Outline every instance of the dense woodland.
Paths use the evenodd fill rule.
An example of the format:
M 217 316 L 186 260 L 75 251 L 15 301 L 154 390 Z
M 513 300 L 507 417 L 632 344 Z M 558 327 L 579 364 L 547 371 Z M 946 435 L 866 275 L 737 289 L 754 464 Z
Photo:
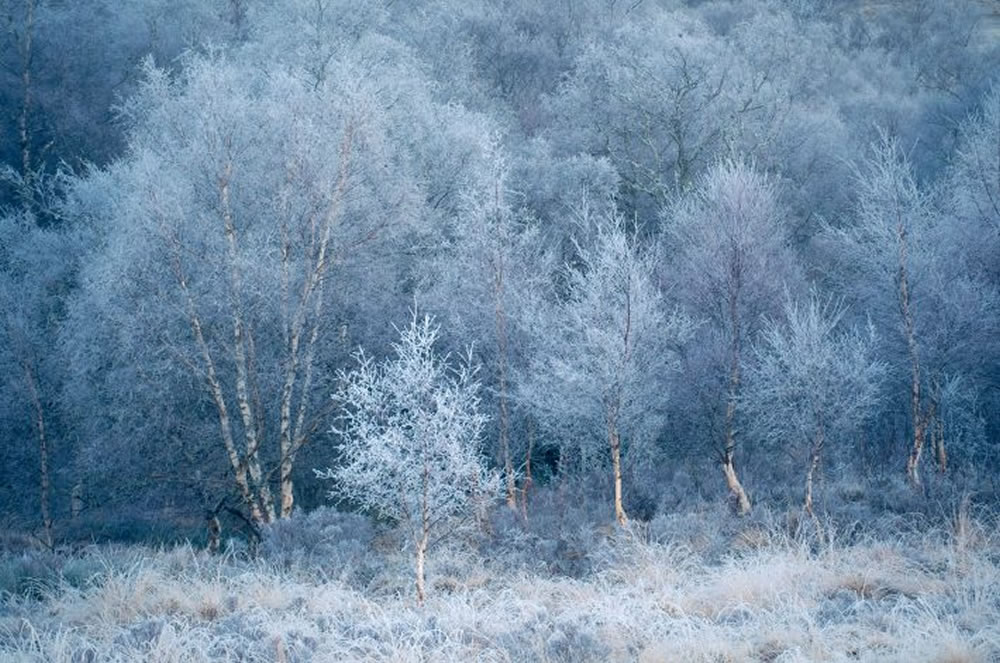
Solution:
M 254 538 L 262 528 L 329 503 L 411 525 L 418 554 L 448 518 L 511 508 L 508 527 L 531 517 L 535 492 L 557 489 L 588 495 L 603 520 L 627 525 L 701 501 L 727 503 L 735 518 L 765 505 L 819 517 L 843 501 L 929 503 L 945 494 L 995 500 L 1000 444 L 1000 7 L 990 1 L 656 0 L 354 2 L 350 0 L 2 0 L 0 190 L 0 528 L 28 533 L 44 544 L 93 539 L 155 540 L 180 534 L 216 547 L 220 537 Z

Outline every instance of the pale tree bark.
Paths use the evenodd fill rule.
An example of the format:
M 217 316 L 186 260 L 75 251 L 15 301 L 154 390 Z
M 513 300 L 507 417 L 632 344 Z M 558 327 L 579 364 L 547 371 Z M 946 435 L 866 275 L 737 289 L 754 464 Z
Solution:
M 39 454 L 39 481 L 40 487 L 39 502 L 43 531 L 43 542 L 50 550 L 53 545 L 52 527 L 53 523 L 50 510 L 50 497 L 51 493 L 49 467 L 49 449 L 45 423 L 46 419 L 36 375 L 28 361 L 22 363 L 25 381 L 34 412 L 34 421 L 37 438 Z
M 921 374 L 918 347 L 915 334 L 907 266 L 907 237 L 902 218 L 897 221 L 898 259 L 898 275 L 899 301 L 904 335 L 911 367 L 911 409 L 913 432 L 913 444 L 906 465 L 907 477 L 913 486 L 919 487 L 921 483 L 919 472 L 919 465 L 924 446 L 927 420 L 922 409 L 921 394 Z
M 229 347 L 235 368 L 235 397 L 245 444 L 242 453 L 237 449 L 228 406 L 194 301 L 181 268 L 179 242 L 175 241 L 175 271 L 187 301 L 188 315 L 219 417 L 224 443 L 239 491 L 250 511 L 251 520 L 256 525 L 291 516 L 294 506 L 294 484 L 292 476 L 295 455 L 306 441 L 308 404 L 323 311 L 325 278 L 331 263 L 333 231 L 341 216 L 343 199 L 347 188 L 353 142 L 353 125 L 349 123 L 341 145 L 340 162 L 331 200 L 324 213 L 312 216 L 311 245 L 302 249 L 308 263 L 299 299 L 292 306 L 290 294 L 292 248 L 287 221 L 283 221 L 281 231 L 281 306 L 286 357 L 279 405 L 278 440 L 278 467 L 280 503 L 276 508 L 270 485 L 271 474 L 263 471 L 260 455 L 264 447 L 262 410 L 257 383 L 252 327 L 242 300 L 243 278 L 240 268 L 239 234 L 231 203 L 231 184 L 234 167 L 231 157 L 227 159 L 217 180 L 220 213 L 227 248 L 232 334 Z
M 628 517 L 623 505 L 621 454 L 620 436 L 617 430 L 616 423 L 609 417 L 608 431 L 611 453 L 614 487 L 614 503 L 615 517 L 620 526 L 625 527 L 628 523 Z
M 430 472 L 429 460 L 424 453 L 423 464 L 420 524 L 420 530 L 417 536 L 416 547 L 415 581 L 418 605 L 423 606 L 426 598 L 425 575 L 425 559 L 428 546 L 431 523 L 429 507 Z
M 416 545 L 416 582 L 417 602 L 420 607 L 425 603 L 426 598 L 425 575 L 425 561 L 428 544 L 428 535 L 426 531 Z
M 612 464 L 614 492 L 614 508 L 616 521 L 623 527 L 628 525 L 628 517 L 623 504 L 621 453 L 621 443 L 618 425 L 619 412 L 622 404 L 624 383 L 627 367 L 631 359 L 634 340 L 633 335 L 632 322 L 632 275 L 628 274 L 628 281 L 625 285 L 625 300 L 624 323 L 622 333 L 622 352 L 613 385 L 609 391 L 606 409 L 606 421 Z
M 728 299 L 730 330 L 732 335 L 730 347 L 730 363 L 724 429 L 725 438 L 722 459 L 722 468 L 730 494 L 735 501 L 737 510 L 740 515 L 746 515 L 752 510 L 749 498 L 740 481 L 734 465 L 734 456 L 736 444 L 735 433 L 735 418 L 736 404 L 741 382 L 741 341 L 742 327 L 739 309 L 739 302 L 742 283 L 742 257 L 740 249 L 734 241 L 729 267 L 730 276 Z
M 821 454 L 825 441 L 825 435 L 823 425 L 819 424 L 815 433 L 810 453 L 809 467 L 806 477 L 804 508 L 805 513 L 810 517 L 816 529 L 817 534 L 821 541 L 826 540 L 825 532 L 821 522 L 814 509 L 814 481 L 820 464 Z
M 291 476 L 293 464 L 291 449 L 292 413 L 292 402 L 295 382 L 299 367 L 299 349 L 305 310 L 301 302 L 296 308 L 294 318 L 290 317 L 290 264 L 292 250 L 286 216 L 284 216 L 281 228 L 282 243 L 281 250 L 281 309 L 283 325 L 283 341 L 288 353 L 279 409 L 279 444 L 280 456 L 279 477 L 282 517 L 292 512 L 294 505 L 294 487 Z
M 734 466 L 735 436 L 734 426 L 736 389 L 739 383 L 739 370 L 737 366 L 731 377 L 731 383 L 730 392 L 727 404 L 725 419 L 725 440 L 722 459 L 722 467 L 725 479 L 731 496 L 735 501 L 737 510 L 740 515 L 747 515 L 751 510 L 751 503 L 739 479 Z
M 290 517 L 294 507 L 294 482 L 292 474 L 296 454 L 305 442 L 308 401 L 324 303 L 324 286 L 331 259 L 332 232 L 341 216 L 343 199 L 347 191 L 353 146 L 354 126 L 349 122 L 340 146 L 338 174 L 334 186 L 332 200 L 320 222 L 321 227 L 311 234 L 317 239 L 311 253 L 312 262 L 303 285 L 301 296 L 292 317 L 286 317 L 286 339 L 288 355 L 281 395 L 279 429 L 279 448 L 280 456 L 279 477 L 281 501 L 280 514 L 282 518 Z M 285 238 L 283 249 L 282 277 L 285 281 L 282 307 L 287 313 L 289 308 L 287 284 L 288 264 L 290 249 Z M 299 404 L 294 425 L 291 416 L 295 385 L 301 371 L 302 385 L 299 390 Z M 311 305 L 312 323 L 305 345 L 305 358 L 301 359 L 301 343 Z
M 733 461 L 732 448 L 727 448 L 723 458 L 722 467 L 727 486 L 732 496 L 736 501 L 736 506 L 740 515 L 747 515 L 751 510 L 751 503 L 736 473 Z
M 817 427 L 810 452 L 809 466 L 806 477 L 804 508 L 805 512 L 815 519 L 813 494 L 814 478 L 819 466 L 821 453 L 825 442 L 824 428 L 821 425 Z
M 259 498 L 263 522 L 269 522 L 275 519 L 274 504 L 270 489 L 263 475 L 259 459 L 260 443 L 258 425 L 251 400 L 250 374 L 248 368 L 248 337 L 250 333 L 247 327 L 242 299 L 242 276 L 239 265 L 238 239 L 230 201 L 230 185 L 233 167 L 232 159 L 228 156 L 218 182 L 221 212 L 228 253 L 232 308 L 233 339 L 232 348 L 236 374 L 235 386 L 238 408 L 242 422 L 246 448 L 244 463 Z
M 932 397 L 928 407 L 927 426 L 930 432 L 931 444 L 937 463 L 937 468 L 940 473 L 948 472 L 948 455 L 945 447 L 944 428 L 944 423 L 940 415 L 940 405 L 941 391 L 939 382 L 935 379 Z
M 533 486 L 532 462 L 531 464 L 534 445 L 534 439 L 535 433 L 533 420 L 529 420 L 528 424 L 527 439 L 527 447 L 524 464 L 525 472 L 521 493 L 521 514 L 524 522 L 528 522 L 528 497 Z
M 204 335 L 203 327 L 193 296 L 190 291 L 181 260 L 182 249 L 179 239 L 174 235 L 169 238 L 173 252 L 172 267 L 183 297 L 188 320 L 202 364 L 200 371 L 203 375 L 218 416 L 222 441 L 233 472 L 236 485 L 242 500 L 248 509 L 252 520 L 256 524 L 266 522 L 258 500 L 248 481 L 247 467 L 236 446 L 232 430 L 228 405 L 215 367 L 215 363 Z
M 53 521 L 50 508 L 51 500 L 50 455 L 46 410 L 42 397 L 42 390 L 36 366 L 30 348 L 29 332 L 16 328 L 8 321 L 3 330 L 4 342 L 9 345 L 22 372 L 23 380 L 31 410 L 31 420 L 35 433 L 38 452 L 39 490 L 38 497 L 39 512 L 42 528 L 42 544 L 51 549 L 53 545 Z

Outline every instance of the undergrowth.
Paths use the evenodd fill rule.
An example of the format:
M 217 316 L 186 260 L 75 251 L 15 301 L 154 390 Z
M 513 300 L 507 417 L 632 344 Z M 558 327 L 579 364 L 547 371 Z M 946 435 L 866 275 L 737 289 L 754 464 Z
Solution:
M 0 561 L 0 661 L 74 663 L 106 661 L 643 661 L 874 661 L 973 663 L 1000 660 L 1000 538 L 995 515 L 960 504 L 950 517 L 912 521 L 900 516 L 866 523 L 803 519 L 796 513 L 759 510 L 749 519 L 735 519 L 720 505 L 706 504 L 685 513 L 662 514 L 624 531 L 584 512 L 584 504 L 551 494 L 539 496 L 536 511 L 526 524 L 501 509 L 476 539 L 446 541 L 430 558 L 428 603 L 420 609 L 414 601 L 409 552 L 398 533 L 357 516 L 323 510 L 268 532 L 255 557 L 236 545 L 214 557 L 189 545 L 155 548 L 97 545 L 70 552 L 7 552 Z

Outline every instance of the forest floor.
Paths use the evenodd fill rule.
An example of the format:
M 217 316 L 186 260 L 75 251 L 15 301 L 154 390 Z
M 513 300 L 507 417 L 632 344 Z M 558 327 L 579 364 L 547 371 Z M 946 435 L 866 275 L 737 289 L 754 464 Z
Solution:
M 496 533 L 453 542 L 430 552 L 427 605 L 415 605 L 410 559 L 402 539 L 360 517 L 326 510 L 275 530 L 253 556 L 237 547 L 214 557 L 188 544 L 170 547 L 93 545 L 70 552 L 10 551 L 0 556 L 0 662 L 95 663 L 102 661 L 611 661 L 850 661 L 968 663 L 1000 660 L 1000 533 L 997 518 L 963 508 L 937 523 L 899 515 L 870 527 L 822 525 L 775 513 L 742 520 L 730 516 L 720 504 L 698 510 L 657 517 L 626 532 L 610 526 L 577 522 L 573 531 L 546 523 L 520 528 L 512 516 L 499 514 Z

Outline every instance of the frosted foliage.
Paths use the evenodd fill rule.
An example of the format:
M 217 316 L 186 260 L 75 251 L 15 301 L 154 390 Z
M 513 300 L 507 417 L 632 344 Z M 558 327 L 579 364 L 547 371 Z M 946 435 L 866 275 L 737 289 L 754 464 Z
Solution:
M 24 215 L 0 216 L 0 325 L 0 339 L 6 338 L 8 342 L 0 347 L 0 356 L 7 350 L 17 354 L 30 353 L 41 352 L 40 348 L 32 350 L 29 346 L 37 343 L 51 332 L 60 311 L 60 296 L 64 294 L 66 277 L 72 266 L 66 263 L 70 243 L 74 239 L 71 233 L 40 229 L 34 225 L 34 219 Z
M 933 220 L 929 198 L 918 186 L 909 160 L 896 139 L 885 133 L 871 147 L 869 156 L 855 172 L 856 200 L 853 225 L 829 231 L 837 240 L 845 258 L 850 262 L 848 269 L 874 277 L 866 281 L 867 285 L 884 289 L 888 286 L 893 288 L 893 296 L 901 260 L 904 260 L 909 279 L 917 285 L 933 261 L 933 249 L 926 240 Z M 901 259 L 900 251 L 901 235 L 905 240 L 905 253 Z
M 556 109 L 583 119 L 570 125 L 579 131 L 562 139 L 583 141 L 602 151 L 610 158 L 633 194 L 649 196 L 657 205 L 689 181 L 714 156 L 721 145 L 722 130 L 717 119 L 735 111 L 722 93 L 731 54 L 724 45 L 712 39 L 704 22 L 687 14 L 674 12 L 623 27 L 609 43 L 595 43 L 582 50 L 573 73 L 563 85 Z
M 937 403 L 940 434 L 948 445 L 952 461 L 968 467 L 995 462 L 998 452 L 995 444 L 990 441 L 983 412 L 985 408 L 981 398 L 971 380 L 957 376 L 949 376 L 937 383 L 934 395 Z
M 508 343 L 507 336 L 512 336 L 510 346 L 517 344 L 516 330 L 508 327 L 508 317 L 514 316 L 522 305 L 523 293 L 542 277 L 539 272 L 540 236 L 533 219 L 515 205 L 517 194 L 511 188 L 510 166 L 499 135 L 495 133 L 486 133 L 478 140 L 476 157 L 467 169 L 465 186 L 458 197 L 448 249 L 431 267 L 433 281 L 426 293 L 428 299 L 448 313 L 450 335 L 478 338 L 478 352 L 508 352 L 498 346 Z
M 216 548 L 233 538 L 317 507 L 332 488 L 348 508 L 412 526 L 428 509 L 492 522 L 494 535 L 545 530 L 550 487 L 564 497 L 614 491 L 617 521 L 641 521 L 706 500 L 722 514 L 727 490 L 740 512 L 769 507 L 801 486 L 802 458 L 822 436 L 830 466 L 843 471 L 846 509 L 872 497 L 879 510 L 903 512 L 943 503 L 950 490 L 997 502 L 1000 440 L 1000 19 L 996 0 L 421 0 L 0 0 L 0 298 L 0 531 L 39 522 L 41 458 L 50 449 L 54 545 L 98 537 L 187 537 Z M 504 475 L 502 516 L 474 505 L 494 485 L 481 460 Z M 927 490 L 891 499 L 877 482 L 898 480 L 904 466 L 912 483 L 925 476 Z M 316 479 L 312 470 L 345 464 L 336 482 Z M 440 321 L 407 323 L 410 305 Z M 224 533 L 205 529 L 204 514 L 216 514 Z M 420 555 L 433 539 L 421 522 Z M 592 522 L 582 510 L 564 521 Z
M 962 127 L 960 143 L 953 160 L 949 181 L 952 209 L 963 222 L 956 228 L 948 226 L 951 243 L 958 239 L 956 248 L 961 254 L 957 257 L 973 263 L 980 262 L 985 269 L 995 274 L 1000 270 L 1000 181 L 1000 86 L 996 86 L 986 95 L 979 110 Z
M 749 410 L 749 419 L 758 435 L 778 444 L 799 445 L 814 440 L 817 434 L 836 440 L 854 432 L 878 404 L 879 390 L 886 371 L 885 365 L 874 359 L 875 340 L 871 331 L 840 330 L 845 310 L 833 301 L 823 300 L 814 293 L 805 303 L 785 302 L 785 321 L 769 323 L 754 348 L 743 405 Z
M 435 529 L 453 517 L 470 515 L 475 505 L 495 495 L 499 487 L 496 475 L 486 469 L 479 452 L 481 434 L 486 418 L 480 412 L 476 368 L 467 362 L 454 367 L 447 356 L 440 356 L 433 350 L 440 331 L 431 318 L 414 316 L 408 327 L 402 330 L 399 342 L 393 345 L 394 356 L 378 364 L 359 351 L 355 370 L 340 374 L 340 385 L 333 399 L 343 410 L 333 430 L 342 438 L 339 466 L 321 474 L 337 483 L 332 495 L 350 500 L 409 527 L 417 538 L 426 528 Z
M 676 347 L 690 334 L 690 320 L 667 309 L 653 277 L 652 256 L 641 248 L 634 229 L 616 214 L 595 217 L 586 206 L 580 212 L 580 230 L 591 237 L 577 243 L 578 261 L 566 268 L 568 298 L 551 309 L 545 351 L 538 355 L 533 400 L 549 417 L 585 427 L 586 439 L 600 440 L 609 426 L 619 426 L 626 436 L 640 438 L 652 436 L 662 422 L 660 414 L 666 395 L 662 390 L 662 380 L 677 367 Z
M 26 414 L 29 395 L 24 382 L 26 370 L 31 376 L 31 380 L 53 382 L 61 370 L 51 349 L 64 314 L 64 305 L 67 289 L 66 281 L 75 265 L 71 247 L 80 240 L 77 234 L 67 229 L 54 230 L 38 228 L 30 216 L 21 214 L 0 217 L 0 383 L 6 394 L 0 407 L 0 422 L 5 411 L 17 411 L 16 422 L 28 421 Z
M 103 200 L 93 222 L 102 244 L 81 271 L 81 291 L 70 310 L 75 319 L 70 348 L 85 357 L 91 384 L 100 385 L 112 422 L 92 438 L 132 449 L 140 439 L 144 457 L 174 458 L 177 446 L 154 443 L 167 437 L 202 447 L 226 435 L 227 424 L 240 437 L 259 438 L 236 447 L 262 454 L 263 469 L 289 458 L 326 424 L 316 410 L 332 389 L 332 372 L 319 368 L 344 361 L 356 334 L 374 346 L 384 341 L 366 326 L 385 332 L 384 316 L 405 306 L 406 296 L 396 287 L 411 267 L 397 258 L 400 244 L 429 229 L 429 222 L 436 213 L 426 201 L 439 200 L 470 139 L 465 134 L 478 135 L 478 121 L 466 112 L 430 101 L 427 83 L 400 48 L 379 48 L 376 61 L 361 47 L 333 61 L 324 81 L 317 83 L 279 63 L 260 65 L 219 54 L 186 56 L 177 76 L 146 63 L 141 90 L 120 109 L 130 142 L 127 155 L 82 187 L 99 188 Z M 241 466 L 225 448 L 236 476 Z
M 762 313 L 768 312 L 771 303 L 778 299 L 784 281 L 794 280 L 794 258 L 790 252 L 777 201 L 777 193 L 769 179 L 750 165 L 739 161 L 724 161 L 709 170 L 701 180 L 697 189 L 683 198 L 673 208 L 667 221 L 669 241 L 678 249 L 679 272 L 685 280 L 682 296 L 697 310 L 712 320 L 732 322 L 734 315 L 751 323 Z

